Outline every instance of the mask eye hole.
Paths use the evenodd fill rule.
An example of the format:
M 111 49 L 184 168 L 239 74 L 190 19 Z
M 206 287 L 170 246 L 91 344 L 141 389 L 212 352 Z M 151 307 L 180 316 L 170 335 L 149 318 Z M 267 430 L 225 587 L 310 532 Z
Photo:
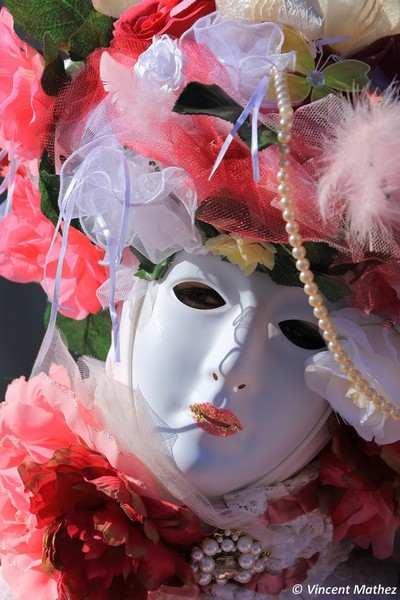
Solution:
M 180 302 L 192 308 L 200 310 L 211 310 L 225 305 L 226 303 L 219 293 L 214 289 L 206 284 L 199 282 L 183 282 L 176 285 L 173 289 L 175 295 Z
M 311 350 L 326 348 L 325 342 L 320 333 L 317 325 L 304 320 L 286 320 L 279 323 L 278 324 L 282 332 L 289 341 L 298 347 Z

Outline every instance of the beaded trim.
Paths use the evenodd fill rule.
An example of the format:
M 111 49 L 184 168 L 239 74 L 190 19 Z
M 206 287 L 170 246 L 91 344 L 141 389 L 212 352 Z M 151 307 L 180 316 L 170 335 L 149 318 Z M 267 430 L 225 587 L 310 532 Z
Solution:
M 292 255 L 296 261 L 296 268 L 300 272 L 299 276 L 309 303 L 313 308 L 313 313 L 324 338 L 328 344 L 328 348 L 332 353 L 341 370 L 359 394 L 384 414 L 396 420 L 400 420 L 400 408 L 389 402 L 368 382 L 356 368 L 344 349 L 330 318 L 322 296 L 316 283 L 308 261 L 296 218 L 291 194 L 288 168 L 289 164 L 288 157 L 290 153 L 289 145 L 293 123 L 293 109 L 291 105 L 286 71 L 281 72 L 274 68 L 272 70 L 280 119 L 278 137 L 279 158 L 277 178 L 279 183 L 278 190 L 280 197 L 279 207 L 282 211 L 282 216 L 286 223 L 286 229 L 289 243 L 292 248 Z M 353 402 L 357 403 L 357 393 L 353 397 Z
M 200 586 L 207 586 L 214 582 L 221 586 L 231 582 L 237 582 L 241 584 L 248 584 L 253 577 L 265 571 L 270 555 L 268 551 L 263 550 L 260 542 L 245 534 L 240 531 L 227 530 L 218 530 L 210 537 L 203 539 L 202 544 L 193 548 L 191 554 L 191 566 Z

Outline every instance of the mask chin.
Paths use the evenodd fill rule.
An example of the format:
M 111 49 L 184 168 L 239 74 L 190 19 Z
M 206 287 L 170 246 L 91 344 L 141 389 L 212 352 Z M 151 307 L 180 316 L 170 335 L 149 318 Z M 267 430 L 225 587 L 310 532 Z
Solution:
M 331 410 L 326 402 L 307 388 L 304 379 L 304 362 L 317 351 L 297 347 L 280 331 L 279 324 L 286 320 L 313 323 L 314 319 L 301 288 L 286 288 L 274 284 L 266 274 L 257 272 L 246 278 L 238 268 L 212 255 L 196 256 L 180 252 L 163 281 L 154 285 L 154 292 L 131 305 L 126 301 L 121 310 L 120 340 L 121 364 L 115 365 L 112 351 L 106 363 L 114 377 L 132 390 L 139 390 L 157 430 L 168 442 L 170 459 L 189 484 L 210 499 L 246 486 L 269 485 L 290 477 L 311 461 L 329 439 L 327 423 Z M 233 413 L 243 428 L 225 436 L 227 425 L 216 426 L 227 412 Z M 204 404 L 217 410 L 205 415 L 206 427 L 191 409 Z M 205 298 L 205 286 L 210 286 L 224 301 L 217 304 L 215 295 Z M 188 281 L 200 286 L 201 293 L 187 293 Z M 175 292 L 184 289 L 183 297 Z M 200 300 L 206 308 L 201 309 Z M 189 306 L 185 298 L 189 295 Z

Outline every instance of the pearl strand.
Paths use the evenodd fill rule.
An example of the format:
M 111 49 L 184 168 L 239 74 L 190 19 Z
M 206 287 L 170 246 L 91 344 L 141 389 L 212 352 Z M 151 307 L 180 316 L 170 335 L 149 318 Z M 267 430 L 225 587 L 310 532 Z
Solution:
M 322 296 L 314 279 L 299 230 L 295 215 L 293 203 L 291 196 L 288 170 L 290 149 L 288 145 L 290 141 L 293 122 L 293 109 L 291 105 L 286 72 L 279 72 L 276 68 L 272 69 L 280 119 L 278 137 L 279 151 L 278 190 L 281 208 L 289 243 L 292 248 L 292 255 L 296 261 L 296 267 L 309 303 L 313 308 L 313 314 L 318 321 L 318 325 L 327 344 L 328 349 L 332 352 L 335 360 L 340 366 L 340 368 L 357 392 L 384 414 L 396 420 L 400 420 L 400 409 L 380 395 L 370 384 L 355 367 L 353 363 L 344 349 L 330 318 Z M 357 404 L 359 394 L 355 394 L 352 401 Z

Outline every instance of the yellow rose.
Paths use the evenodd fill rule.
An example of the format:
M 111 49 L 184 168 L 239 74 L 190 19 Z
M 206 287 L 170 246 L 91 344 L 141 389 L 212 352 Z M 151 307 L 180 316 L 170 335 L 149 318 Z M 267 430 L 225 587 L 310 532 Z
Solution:
M 259 263 L 272 270 L 274 266 L 276 249 L 272 244 L 265 242 L 251 240 L 228 234 L 222 234 L 208 240 L 204 247 L 215 255 L 226 257 L 232 264 L 238 265 L 245 275 L 249 275 L 254 272 Z

